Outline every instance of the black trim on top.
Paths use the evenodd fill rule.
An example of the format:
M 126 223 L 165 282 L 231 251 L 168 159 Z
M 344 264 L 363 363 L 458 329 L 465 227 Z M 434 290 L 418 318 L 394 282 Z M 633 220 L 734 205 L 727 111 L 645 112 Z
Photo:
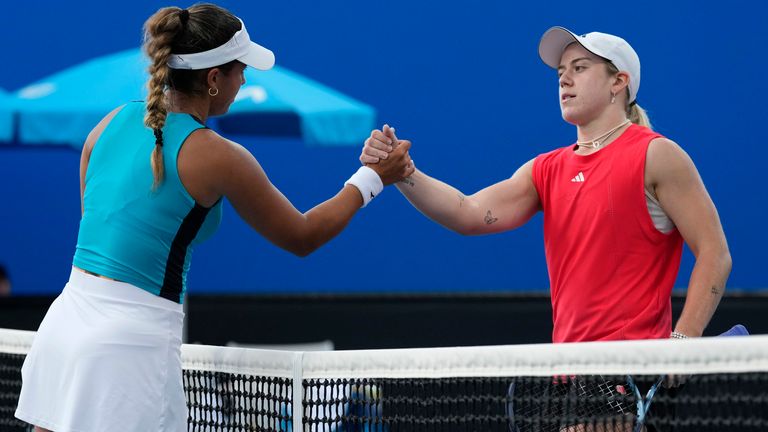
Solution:
M 207 208 L 195 203 L 195 205 L 183 220 L 175 237 L 171 245 L 165 271 L 163 284 L 160 291 L 159 296 L 181 304 L 181 295 L 183 288 L 183 270 L 188 248 L 200 230 L 208 214 L 212 207 Z

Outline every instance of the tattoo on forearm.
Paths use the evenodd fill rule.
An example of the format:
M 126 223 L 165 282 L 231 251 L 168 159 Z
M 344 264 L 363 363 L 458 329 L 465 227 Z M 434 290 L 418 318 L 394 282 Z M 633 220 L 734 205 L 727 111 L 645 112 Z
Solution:
M 459 193 L 458 194 L 460 207 L 462 207 L 463 203 L 465 199 L 465 196 L 463 194 Z
M 717 295 L 721 294 L 722 291 L 716 286 L 712 286 L 711 291 L 711 292 L 713 295 Z
M 408 177 L 403 179 L 399 182 L 413 187 L 415 186 L 415 182 L 410 178 L 412 177 Z
M 498 221 L 498 218 L 492 216 L 491 210 L 488 210 L 486 215 L 484 219 L 486 224 L 490 225 Z

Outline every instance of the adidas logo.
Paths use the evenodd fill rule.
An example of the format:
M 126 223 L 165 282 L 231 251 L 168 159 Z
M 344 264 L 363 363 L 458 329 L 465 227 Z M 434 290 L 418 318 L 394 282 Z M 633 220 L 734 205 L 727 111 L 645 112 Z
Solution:
M 575 177 L 571 179 L 571 182 L 584 182 L 585 180 L 585 178 L 582 172 L 579 172 Z

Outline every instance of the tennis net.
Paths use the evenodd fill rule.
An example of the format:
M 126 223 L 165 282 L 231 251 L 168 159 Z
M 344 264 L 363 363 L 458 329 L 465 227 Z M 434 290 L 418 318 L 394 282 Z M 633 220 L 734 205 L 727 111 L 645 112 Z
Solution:
M 768 336 L 746 336 L 742 337 L 539 345 L 319 352 L 294 352 L 194 345 L 182 346 L 185 391 L 189 410 L 188 427 L 189 431 L 354 431 L 367 432 L 412 431 L 642 431 L 768 431 Z M 0 431 L 25 430 L 26 426 L 14 419 L 13 414 L 21 383 L 20 368 L 35 333 L 0 329 Z

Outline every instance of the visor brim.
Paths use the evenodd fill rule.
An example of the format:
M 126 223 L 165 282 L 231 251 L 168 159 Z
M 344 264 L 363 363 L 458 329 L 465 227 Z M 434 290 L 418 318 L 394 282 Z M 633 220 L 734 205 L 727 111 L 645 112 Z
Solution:
M 251 44 L 246 54 L 236 59 L 246 65 L 256 69 L 265 71 L 271 69 L 275 63 L 275 57 L 272 51 L 253 42 L 250 42 Z

